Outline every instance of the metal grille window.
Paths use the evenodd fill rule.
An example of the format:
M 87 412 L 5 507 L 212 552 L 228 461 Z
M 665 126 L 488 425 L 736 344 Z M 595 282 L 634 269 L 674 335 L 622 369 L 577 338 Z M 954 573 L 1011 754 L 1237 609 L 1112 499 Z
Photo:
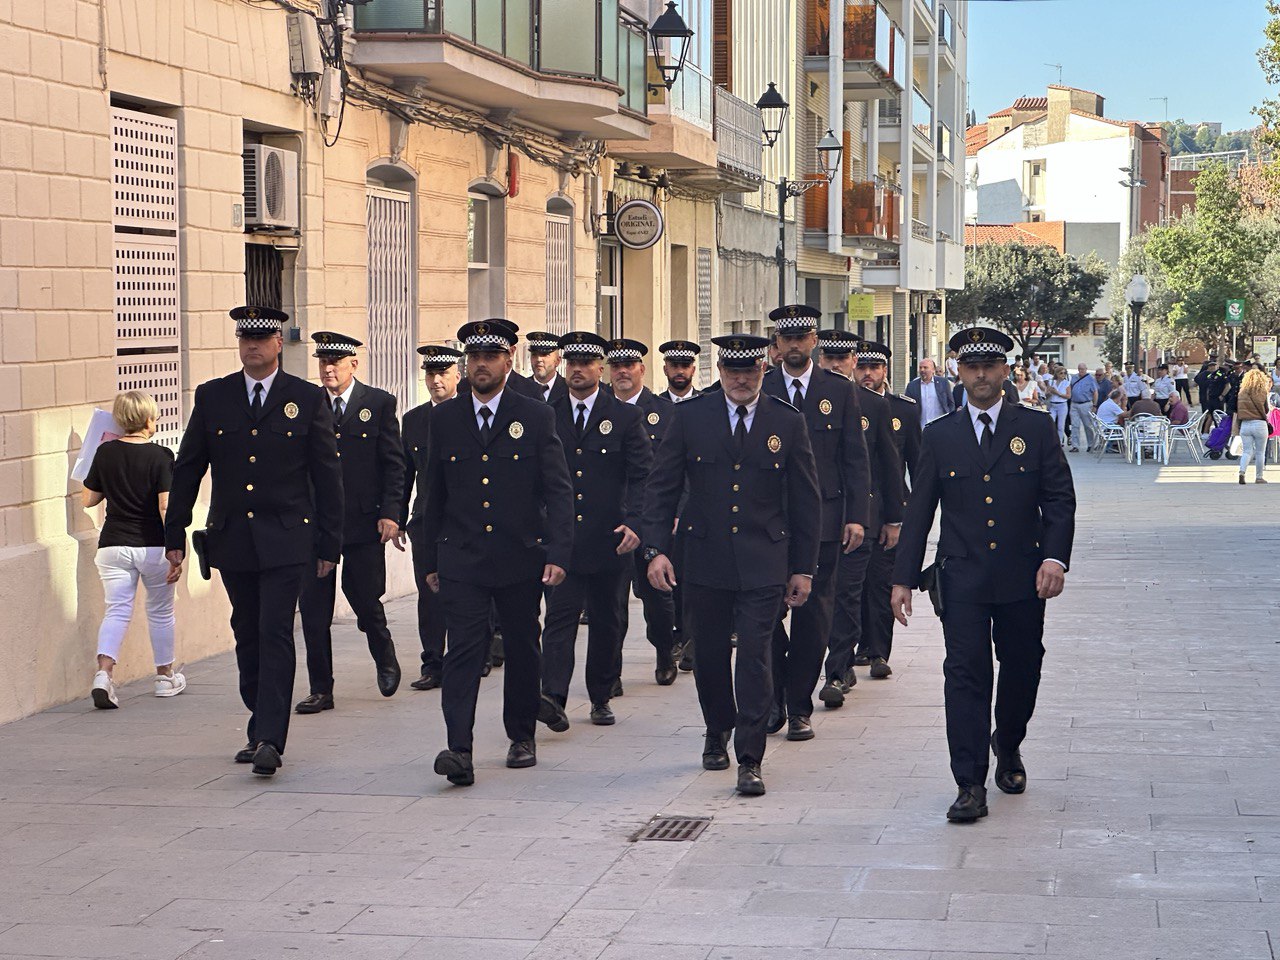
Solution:
M 698 247 L 696 253 L 696 287 L 698 340 L 702 348 L 701 361 L 698 370 L 698 387 L 704 388 L 710 385 L 714 365 L 711 338 L 714 334 L 712 324 L 712 252 L 710 248 Z
M 401 412 L 415 404 L 417 379 L 415 321 L 413 289 L 413 221 L 411 197 L 407 192 L 371 188 L 367 198 L 368 268 L 368 383 L 394 394 Z
M 558 335 L 564 335 L 573 328 L 573 254 L 572 219 L 567 215 L 548 213 L 546 228 L 546 331 Z
M 283 259 L 279 251 L 273 246 L 256 243 L 246 243 L 245 248 L 245 305 L 283 309 L 283 292 L 282 288 L 283 268 Z
M 121 108 L 112 108 L 113 199 L 113 251 L 116 384 L 118 391 L 142 390 L 154 397 L 160 409 L 156 441 L 175 447 L 180 438 L 182 380 L 178 217 L 177 212 L 177 121 Z

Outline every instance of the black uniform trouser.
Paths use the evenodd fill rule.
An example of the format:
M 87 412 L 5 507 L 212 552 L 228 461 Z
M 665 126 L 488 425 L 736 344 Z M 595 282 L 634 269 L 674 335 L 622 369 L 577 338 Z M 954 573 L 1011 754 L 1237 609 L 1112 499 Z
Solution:
M 841 679 L 851 667 L 854 650 L 862 638 L 862 624 L 861 605 L 865 579 L 871 556 L 872 536 L 869 532 L 862 544 L 852 552 L 839 554 L 837 562 L 834 613 L 828 643 L 825 673 L 829 679 Z
M 838 561 L 841 545 L 839 541 L 821 542 L 816 572 L 806 604 L 791 611 L 790 634 L 783 626 L 787 608 L 781 607 L 772 634 L 772 671 L 774 702 L 789 716 L 810 717 L 813 711 L 812 695 L 820 675 L 832 624 Z
M 422 650 L 421 658 L 423 675 L 429 671 L 439 674 L 442 668 L 445 645 L 446 631 L 443 607 L 439 597 L 425 584 L 426 569 L 422 556 L 423 548 L 415 544 L 412 551 L 414 571 L 418 597 L 417 602 L 418 631 Z
M 686 619 L 684 607 L 683 579 L 685 551 L 685 536 L 678 532 L 673 539 L 671 560 L 675 573 L 677 583 L 671 592 L 673 615 L 673 650 L 676 645 L 682 645 L 693 636 L 686 626 Z M 647 582 L 647 564 L 641 560 L 637 564 L 636 577 Z
M 641 600 L 647 638 L 657 653 L 658 663 L 670 664 L 675 641 L 675 613 L 672 593 L 658 590 L 649 582 L 647 574 L 648 566 L 637 549 L 624 562 L 624 572 L 616 591 L 619 623 L 619 638 L 617 650 L 617 670 L 620 677 L 622 664 L 622 649 L 629 627 L 629 599 L 633 588 L 636 597 Z M 589 619 L 595 615 L 589 613 Z
M 382 665 L 395 655 L 381 599 L 386 589 L 385 545 L 377 540 L 343 547 L 342 560 L 335 574 L 322 578 L 312 575 L 305 578 L 299 602 L 306 652 L 311 694 L 331 694 L 334 686 L 331 626 L 334 612 L 338 575 L 344 594 L 356 615 L 358 629 L 364 633 L 375 664 Z
M 1001 750 L 1012 751 L 1021 747 L 1034 709 L 1044 653 L 1043 636 L 1045 601 L 1037 598 L 1002 604 L 957 601 L 948 596 L 943 621 L 945 643 L 944 688 L 947 733 L 953 776 L 959 786 L 985 786 L 989 766 L 994 672 L 991 649 L 1000 663 L 999 678 L 995 685 L 995 723 Z
M 772 701 L 771 639 L 784 593 L 782 586 L 740 590 L 719 589 L 691 583 L 685 588 L 691 626 L 697 638 L 695 653 L 695 681 L 706 726 L 709 733 L 723 733 L 733 730 L 735 751 L 739 764 L 762 762 L 765 750 L 767 721 Z M 736 632 L 738 639 L 735 658 L 730 636 Z
M 1185 396 L 1186 402 L 1188 406 L 1192 406 L 1192 399 L 1190 389 L 1189 380 L 1184 378 L 1175 379 L 1175 385 L 1178 393 Z
M 481 585 L 440 577 L 440 593 L 449 641 L 443 662 L 441 703 L 446 725 L 449 750 L 472 751 L 474 718 L 482 672 L 489 650 L 491 608 L 496 608 L 505 643 L 504 700 L 503 717 L 507 735 L 511 741 L 533 740 L 539 707 L 541 663 L 539 618 L 543 586 L 539 578 L 498 586 Z
M 861 609 L 861 637 L 857 651 L 872 659 L 881 658 L 888 661 L 891 655 L 894 620 L 890 602 L 896 548 L 886 549 L 876 539 L 872 544 L 863 587 Z
M 250 713 L 246 737 L 250 743 L 268 742 L 284 753 L 291 713 L 296 664 L 294 637 L 294 614 L 305 575 L 314 576 L 314 564 L 296 564 L 253 572 L 219 571 L 232 608 L 230 623 L 234 636 L 241 698 Z
M 596 572 L 568 571 L 563 582 L 551 591 L 546 613 L 543 643 L 543 670 L 542 691 L 563 706 L 566 702 L 575 664 L 575 651 L 580 615 L 585 606 L 588 617 L 588 633 L 585 679 L 588 695 L 592 704 L 608 704 L 612 687 L 619 674 L 621 639 L 621 623 L 617 598 L 620 587 L 633 565 L 628 556 L 608 569 Z

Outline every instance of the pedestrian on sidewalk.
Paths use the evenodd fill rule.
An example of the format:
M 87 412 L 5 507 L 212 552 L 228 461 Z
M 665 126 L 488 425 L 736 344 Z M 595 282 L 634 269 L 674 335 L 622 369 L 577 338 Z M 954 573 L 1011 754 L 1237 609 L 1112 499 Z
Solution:
M 1252 459 L 1255 467 L 1255 483 L 1266 483 L 1264 476 L 1266 449 L 1270 428 L 1268 421 L 1271 405 L 1269 399 L 1270 377 L 1263 369 L 1255 368 L 1245 373 L 1240 384 L 1236 406 L 1234 424 L 1242 440 L 1243 449 L 1239 464 L 1238 483 L 1245 484 L 1248 465 Z
M 1048 408 L 1053 418 L 1061 445 L 1065 448 L 1067 444 L 1066 428 L 1071 390 L 1071 382 L 1066 373 L 1065 368 L 1060 365 L 1055 365 L 1050 375 L 1045 381 L 1045 389 L 1048 396 Z
M 1090 375 L 1086 364 L 1080 363 L 1077 368 L 1077 375 L 1071 379 L 1069 389 L 1070 411 L 1072 430 L 1072 441 L 1069 452 L 1078 452 L 1080 443 L 1083 439 L 1086 453 L 1097 443 L 1092 419 L 1092 414 L 1097 404 L 1098 392 L 1098 383 L 1094 376 Z
M 100 709 L 116 709 L 119 705 L 112 677 L 131 617 L 139 580 L 146 589 L 146 612 L 156 674 L 154 689 L 156 697 L 171 697 L 182 693 L 186 686 L 185 676 L 173 670 L 175 646 L 174 589 L 182 571 L 181 563 L 171 564 L 165 555 L 163 522 L 172 481 L 174 457 L 169 448 L 150 442 L 157 430 L 158 408 L 154 398 L 141 391 L 125 391 L 115 397 L 113 419 L 126 433 L 99 446 L 83 484 L 83 504 L 87 508 L 106 501 L 106 516 L 100 534 L 95 560 L 105 591 L 106 607 L 98 635 L 97 668 L 92 687 L 93 704 Z
M 1013 370 L 1012 379 L 1017 390 L 1020 403 L 1030 406 L 1039 408 L 1043 406 L 1038 382 L 1032 380 L 1023 368 L 1018 367 Z

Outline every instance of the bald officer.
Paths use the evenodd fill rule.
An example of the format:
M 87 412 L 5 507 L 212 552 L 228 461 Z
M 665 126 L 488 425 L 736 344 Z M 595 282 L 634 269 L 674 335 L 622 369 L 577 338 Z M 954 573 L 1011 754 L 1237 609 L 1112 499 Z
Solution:
M 332 412 L 322 389 L 279 369 L 284 312 L 259 306 L 232 309 L 243 370 L 199 385 L 176 461 L 165 521 L 165 544 L 170 564 L 181 564 L 186 548 L 186 531 L 204 474 L 212 471 L 209 512 L 205 532 L 207 563 L 219 571 L 230 602 L 241 698 L 250 712 L 247 744 L 234 756 L 237 763 L 252 763 L 252 773 L 271 777 L 281 765 L 288 731 L 296 662 L 293 630 L 298 598 L 307 576 L 330 577 L 341 553 L 343 524 L 343 476 L 334 435 Z
M 1019 750 L 1035 705 L 1044 651 L 1042 641 L 1046 600 L 1061 594 L 1074 539 L 1075 498 L 1071 472 L 1050 416 L 1005 400 L 1001 394 L 1013 341 L 998 330 L 977 327 L 959 332 L 949 343 L 958 354 L 959 375 L 968 398 L 965 406 L 927 425 L 894 569 L 892 603 L 896 619 L 905 626 L 912 611 L 912 590 L 921 585 L 926 543 L 938 504 L 942 507 L 940 540 L 930 576 L 936 573 L 945 643 L 944 694 L 951 769 L 960 792 L 946 815 L 952 822 L 971 822 L 988 814 L 986 784 L 990 750 L 996 757 L 995 783 L 1004 793 L 1023 793 L 1028 779 Z M 992 730 L 993 647 L 1000 664 Z

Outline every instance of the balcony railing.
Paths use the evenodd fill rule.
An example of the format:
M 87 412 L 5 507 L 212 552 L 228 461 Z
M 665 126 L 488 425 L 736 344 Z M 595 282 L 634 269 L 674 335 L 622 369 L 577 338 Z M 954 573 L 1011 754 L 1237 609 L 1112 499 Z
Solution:
M 954 50 L 955 32 L 955 25 L 953 17 L 945 7 L 941 7 L 938 12 L 938 33 L 940 42 Z
M 714 118 L 714 86 L 710 78 L 693 65 L 686 64 L 677 77 L 671 89 L 667 94 L 667 104 L 672 113 L 711 132 Z
M 717 148 L 717 160 L 720 165 L 752 179 L 759 180 L 762 176 L 761 114 L 756 106 L 737 97 L 724 88 L 716 86 L 714 90 L 714 132 Z
M 355 9 L 355 30 L 368 33 L 412 33 L 459 40 L 541 73 L 616 83 L 624 89 L 620 104 L 636 112 L 645 112 L 647 83 L 645 23 L 619 9 L 619 0 L 374 0 Z
M 880 180 L 845 182 L 842 197 L 842 233 L 847 239 L 900 243 L 900 212 L 902 208 L 902 198 L 899 189 Z M 825 182 L 805 193 L 805 224 L 807 229 L 826 232 L 830 229 L 827 209 L 828 188 Z M 813 174 L 808 179 L 823 179 L 821 175 Z
M 931 241 L 933 240 L 933 234 L 927 223 L 913 217 L 912 220 L 912 235 L 920 239 Z
M 877 0 L 848 0 L 844 10 L 843 37 L 843 58 L 846 62 L 867 64 L 902 87 L 905 74 L 905 41 L 903 35 Z M 831 51 L 830 6 L 822 0 L 809 0 L 806 55 L 827 57 Z
M 952 159 L 952 141 L 953 139 L 951 130 L 945 122 L 940 121 L 937 125 L 937 135 L 936 139 L 938 158 L 950 162 Z
M 931 132 L 933 128 L 933 107 L 917 87 L 913 87 L 912 106 L 912 121 L 915 131 L 927 141 L 932 140 Z

